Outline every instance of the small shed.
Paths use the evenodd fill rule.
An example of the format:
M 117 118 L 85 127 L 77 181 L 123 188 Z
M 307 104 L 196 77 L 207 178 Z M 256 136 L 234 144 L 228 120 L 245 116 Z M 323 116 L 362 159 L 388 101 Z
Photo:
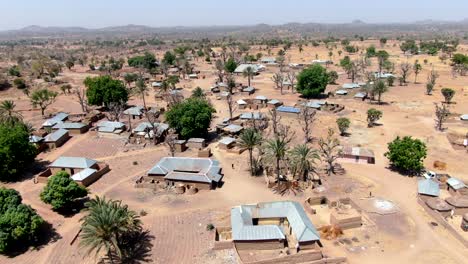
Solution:
M 236 101 L 237 104 L 239 109 L 245 109 L 247 106 L 248 105 L 246 101 L 242 99 L 240 99 Z
M 250 86 L 249 87 L 243 88 L 241 94 L 244 95 L 248 95 L 246 96 L 253 94 L 255 92 L 255 88 Z
M 363 99 L 367 97 L 367 94 L 363 92 L 359 92 L 355 94 L 354 97 L 354 98 L 359 99 Z
M 53 149 L 57 148 L 61 146 L 70 138 L 68 130 L 63 129 L 59 129 L 48 135 L 44 138 L 44 143 L 46 144 L 49 149 Z
M 134 106 L 129 108 L 124 111 L 123 112 L 124 115 L 128 115 L 132 117 L 132 119 L 135 119 L 137 116 L 140 120 L 141 119 L 143 115 L 143 110 L 145 109 L 141 106 Z
M 42 125 L 43 128 L 51 128 L 58 123 L 67 120 L 69 115 L 68 114 L 63 112 L 59 112 L 51 118 L 46 120 Z
M 349 93 L 345 90 L 338 90 L 334 93 L 337 95 L 346 95 Z
M 82 134 L 87 132 L 89 128 L 86 124 L 82 123 L 70 122 L 59 122 L 51 128 L 54 130 L 65 129 L 69 131 L 71 135 L 72 134 Z
M 243 113 L 240 115 L 240 119 L 245 120 L 264 120 L 265 118 L 265 117 L 262 113 L 258 112 L 253 112 L 255 113 L 248 112 L 250 113 Z
M 188 77 L 191 79 L 198 79 L 198 75 L 194 73 L 193 74 L 189 74 Z
M 275 108 L 283 105 L 283 102 L 279 101 L 281 100 L 274 99 L 272 99 L 268 101 L 267 104 L 269 108 Z
M 341 158 L 350 161 L 357 163 L 360 163 L 375 164 L 375 156 L 372 150 L 367 149 L 359 147 L 351 147 L 347 146 L 342 148 Z
M 97 124 L 98 132 L 103 133 L 110 133 L 119 134 L 126 130 L 126 127 L 124 123 L 115 121 L 101 121 Z
M 206 140 L 202 138 L 190 138 L 187 142 L 187 146 L 192 149 L 202 149 L 206 147 Z
M 229 125 L 225 127 L 222 129 L 224 132 L 232 135 L 236 135 L 240 133 L 243 129 L 243 127 L 239 125 L 233 124 L 229 124 Z
M 223 137 L 219 142 L 218 146 L 219 146 L 220 149 L 224 149 L 226 150 L 231 148 L 235 145 L 236 141 L 236 139 L 231 137 Z
M 452 193 L 460 193 L 465 194 L 467 190 L 467 187 L 463 181 L 457 178 L 453 177 L 452 177 L 448 179 L 447 182 L 448 191 Z
M 460 116 L 460 119 L 463 121 L 468 121 L 468 114 L 464 114 Z
M 280 106 L 276 108 L 276 110 L 280 115 L 287 116 L 291 116 L 296 117 L 300 114 L 301 110 L 302 109 L 290 106 Z
M 174 141 L 175 147 L 175 151 L 178 152 L 184 152 L 187 148 L 186 143 L 188 142 L 185 140 L 176 140 Z
M 266 104 L 268 100 L 266 96 L 260 95 L 257 96 L 253 99 L 254 103 L 259 104 Z
M 309 102 L 301 103 L 302 106 L 315 109 L 320 110 L 323 105 L 324 105 L 328 103 L 325 101 L 307 101 Z
M 418 194 L 421 195 L 427 196 L 438 197 L 440 193 L 440 191 L 439 184 L 431 179 L 423 179 L 418 181 Z
M 355 89 L 360 88 L 360 85 L 357 83 L 346 83 L 342 85 L 342 88 L 345 89 Z

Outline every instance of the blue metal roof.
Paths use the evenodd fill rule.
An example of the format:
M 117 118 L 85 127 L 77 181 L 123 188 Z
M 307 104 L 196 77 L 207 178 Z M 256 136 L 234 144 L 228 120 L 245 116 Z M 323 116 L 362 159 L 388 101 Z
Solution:
M 298 108 L 289 106 L 279 106 L 278 108 L 277 106 L 277 111 L 281 112 L 294 113 L 298 114 L 302 111 Z
M 438 197 L 440 193 L 440 191 L 439 184 L 436 182 L 430 179 L 424 179 L 418 181 L 418 193 L 420 194 L 433 196 Z
M 301 242 L 316 241 L 320 239 L 320 235 L 308 217 L 303 208 L 298 202 L 290 201 L 279 201 L 275 202 L 269 202 L 250 205 L 242 205 L 231 209 L 231 223 L 233 239 L 239 241 L 260 240 L 285 239 L 285 235 L 280 227 L 276 225 L 253 225 L 253 218 L 287 218 L 293 233 L 298 241 Z

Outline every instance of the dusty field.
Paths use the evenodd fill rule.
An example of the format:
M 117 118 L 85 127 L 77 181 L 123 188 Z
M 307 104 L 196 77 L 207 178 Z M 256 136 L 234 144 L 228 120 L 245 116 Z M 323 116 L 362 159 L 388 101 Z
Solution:
M 342 145 L 358 145 L 372 149 L 376 156 L 376 165 L 342 164 L 348 173 L 344 176 L 333 176 L 325 180 L 334 191 L 359 199 L 366 197 L 369 193 L 393 201 L 398 207 L 400 212 L 386 216 L 368 214 L 373 224 L 361 229 L 347 232 L 339 241 L 324 241 L 324 252 L 331 256 L 347 256 L 350 263 L 466 263 L 468 251 L 441 227 L 430 226 L 431 219 L 416 202 L 416 179 L 404 177 L 389 170 L 384 154 L 388 143 L 397 136 L 410 135 L 421 139 L 427 144 L 429 152 L 425 164 L 430 169 L 436 159 L 447 163 L 447 173 L 468 181 L 468 173 L 466 166 L 468 155 L 465 149 L 455 150 L 447 139 L 448 132 L 468 133 L 468 122 L 453 121 L 447 124 L 448 128 L 446 132 L 437 132 L 434 128 L 434 103 L 443 100 L 440 91 L 441 87 L 453 87 L 457 92 L 450 110 L 455 113 L 468 113 L 468 95 L 464 88 L 468 86 L 468 77 L 452 78 L 449 66 L 440 62 L 436 57 L 420 55 L 407 58 L 391 40 L 385 47 L 394 62 L 409 61 L 429 59 L 418 78 L 420 83 L 392 87 L 383 96 L 383 101 L 387 104 L 375 105 L 348 97 L 330 97 L 327 101 L 344 105 L 346 109 L 338 114 L 319 112 L 313 128 L 313 137 L 320 138 L 329 127 L 336 128 L 336 116 L 345 116 L 351 119 L 350 137 L 340 137 Z M 156 263 L 236 263 L 236 257 L 233 251 L 214 252 L 209 249 L 213 246 L 212 234 L 205 229 L 208 223 L 225 223 L 229 221 L 228 211 L 230 207 L 245 203 L 289 199 L 301 202 L 311 194 L 311 189 L 295 195 L 278 196 L 266 188 L 262 179 L 248 176 L 247 151 L 240 155 L 230 154 L 218 149 L 215 143 L 211 145 L 214 156 L 223 166 L 225 185 L 220 189 L 195 195 L 156 194 L 148 190 L 136 189 L 133 185 L 135 179 L 142 175 L 162 157 L 169 154 L 165 146 L 148 146 L 139 150 L 126 151 L 121 139 L 97 138 L 87 134 L 75 136 L 61 148 L 39 155 L 39 159 L 52 161 L 61 155 L 84 156 L 107 162 L 112 170 L 90 187 L 92 195 L 105 195 L 114 199 L 121 199 L 137 212 L 144 210 L 148 214 L 141 219 L 154 238 L 150 258 Z M 37 250 L 31 250 L 15 258 L 0 257 L 0 263 L 33 263 L 37 264 L 86 263 L 95 263 L 93 256 L 88 256 L 75 244 L 69 244 L 79 228 L 79 215 L 67 219 L 52 211 L 37 198 L 43 185 L 25 181 L 7 185 L 20 191 L 26 203 L 32 205 L 42 217 L 52 224 L 60 238 Z M 298 102 L 299 96 L 286 90 L 284 94 L 273 88 L 271 77 L 278 68 L 270 68 L 253 79 L 252 85 L 258 89 L 251 97 L 262 95 L 283 101 L 285 105 L 291 106 Z M 183 80 L 179 85 L 187 97 L 197 85 L 208 91 L 215 79 L 214 67 L 199 60 L 196 67 L 207 79 Z M 3 99 L 14 99 L 26 119 L 37 126 L 43 122 L 39 111 L 33 110 L 25 95 L 13 88 L 0 94 Z M 288 62 L 308 62 L 316 58 L 328 60 L 328 50 L 321 46 L 316 48 L 309 46 L 300 54 L 295 46 L 287 54 Z M 58 111 L 80 112 L 80 106 L 72 95 L 60 95 L 58 100 L 46 112 L 51 113 Z M 383 110 L 382 126 L 367 128 L 366 112 L 371 106 Z M 438 84 L 432 96 L 425 95 L 425 81 L 432 66 L 440 73 Z M 78 67 L 73 71 L 65 70 L 61 77 L 69 80 L 75 85 L 82 86 L 82 80 L 89 75 L 84 69 Z M 209 97 L 217 111 L 213 126 L 220 120 L 228 116 L 226 102 Z M 302 142 L 303 136 L 297 119 L 283 117 L 282 121 L 291 125 L 296 134 L 291 146 Z M 154 91 L 147 96 L 148 105 L 165 106 L 154 99 Z M 379 48 L 377 40 L 353 43 L 363 47 L 374 44 Z M 311 215 L 313 223 L 323 223 L 327 220 Z M 141 98 L 132 97 L 130 104 L 141 104 Z M 349 82 L 344 74 L 340 74 L 339 84 Z M 337 64 L 341 57 L 334 51 L 333 61 Z M 329 92 L 338 89 L 340 85 L 329 85 Z M 238 76 L 237 80 L 247 84 L 246 78 Z M 183 156 L 195 156 L 194 152 L 185 152 Z M 330 66 L 339 73 L 344 71 L 338 67 Z M 252 48 L 251 55 L 258 52 L 258 48 Z M 235 100 L 246 97 L 239 95 L 234 95 Z M 467 46 L 461 46 L 461 52 L 466 52 Z

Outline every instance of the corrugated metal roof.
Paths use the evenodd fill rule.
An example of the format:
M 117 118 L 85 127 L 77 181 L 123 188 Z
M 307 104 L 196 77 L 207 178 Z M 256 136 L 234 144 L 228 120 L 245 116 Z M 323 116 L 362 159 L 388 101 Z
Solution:
M 245 241 L 252 240 L 261 240 L 282 239 L 286 238 L 279 226 L 273 225 L 266 225 L 254 226 L 252 219 L 255 218 L 286 218 L 290 224 L 293 233 L 299 242 L 316 241 L 320 239 L 320 236 L 315 227 L 306 214 L 303 208 L 299 203 L 291 201 L 280 201 L 276 202 L 259 203 L 254 205 L 242 205 L 231 209 L 231 221 L 233 240 Z
M 263 101 L 267 100 L 267 97 L 262 95 L 259 95 L 255 97 L 255 100 L 262 100 Z
M 346 95 L 348 92 L 345 90 L 339 90 L 335 92 L 335 94 L 342 95 Z
M 460 119 L 463 120 L 467 121 L 468 119 L 468 114 L 464 114 L 460 116 Z
M 224 137 L 220 140 L 219 141 L 220 144 L 229 145 L 235 142 L 236 140 L 235 138 L 229 137 Z
M 246 68 L 251 67 L 254 73 L 258 72 L 259 70 L 259 66 L 255 64 L 240 64 L 235 70 L 234 72 L 237 73 L 243 73 L 245 69 L 248 69 Z
M 83 157 L 71 157 L 61 156 L 52 163 L 49 167 L 66 168 L 76 168 L 83 169 L 88 168 L 92 166 L 97 163 L 97 161 Z
M 247 103 L 247 102 L 241 99 L 239 99 L 238 101 L 237 99 L 237 104 L 242 105 L 246 105 Z
M 212 160 L 208 158 L 198 158 L 176 157 L 164 157 L 152 168 L 148 172 L 148 174 L 165 175 L 164 179 L 209 183 L 214 182 L 218 182 L 222 179 L 222 175 L 220 174 L 221 168 L 219 162 L 216 160 Z
M 271 104 L 274 105 L 282 103 L 282 102 L 276 99 L 272 99 L 268 101 L 267 104 Z
M 68 130 L 62 129 L 58 129 L 58 130 L 52 133 L 47 135 L 44 139 L 45 142 L 54 142 L 58 140 L 67 135 L 68 135 Z
M 342 148 L 342 155 L 350 155 L 364 157 L 369 157 L 374 158 L 375 156 L 373 151 L 369 149 L 358 147 L 354 147 L 346 146 Z
M 97 172 L 97 170 L 89 168 L 86 168 L 81 171 L 73 175 L 72 176 L 71 178 L 76 181 L 82 181 L 92 175 Z
M 143 111 L 143 107 L 141 106 L 134 106 L 129 108 L 124 111 L 123 110 L 123 114 L 130 115 L 138 116 L 142 115 Z
M 461 189 L 466 187 L 465 183 L 459 179 L 454 177 L 452 177 L 447 180 L 447 184 L 452 187 L 452 188 L 456 190 Z
M 351 89 L 360 88 L 360 85 L 356 83 L 346 83 L 342 85 L 342 88 L 347 89 Z
M 53 117 L 45 121 L 42 125 L 44 127 L 54 126 L 54 125 L 67 119 L 69 115 L 67 113 L 59 112 Z
M 134 129 L 133 130 L 134 133 L 141 133 L 152 132 L 153 128 L 153 126 L 148 122 L 142 122 Z M 157 127 L 157 132 L 160 133 L 164 132 L 165 131 L 169 128 L 169 125 L 164 123 L 153 123 L 154 126 Z
M 356 93 L 354 97 L 357 98 L 364 98 L 366 95 L 366 93 L 362 92 L 358 92 L 360 93 Z
M 243 130 L 243 127 L 239 125 L 233 124 L 231 124 L 223 128 L 223 130 L 228 132 L 231 133 L 237 133 Z
M 82 123 L 68 122 L 58 122 L 57 124 L 53 126 L 53 129 L 80 129 L 86 126 L 86 125 Z
M 302 111 L 298 108 L 297 108 L 289 106 L 279 106 L 278 108 L 277 106 L 277 111 L 280 112 L 293 113 L 298 114 Z
M 318 109 L 322 107 L 321 106 L 325 104 L 327 102 L 317 101 L 310 101 L 300 104 L 306 107 Z
M 244 92 L 251 92 L 255 91 L 255 88 L 250 86 L 251 87 L 247 87 L 242 90 Z
M 187 140 L 189 141 L 187 142 L 192 143 L 202 143 L 206 141 L 204 138 L 191 138 Z
M 418 193 L 421 194 L 433 196 L 438 197 L 440 193 L 440 191 L 439 184 L 436 182 L 430 179 L 424 179 L 418 181 Z
M 256 113 L 243 113 L 240 115 L 240 119 L 254 119 L 259 120 L 264 119 L 264 118 L 263 114 L 259 112 L 254 112 Z
M 32 136 L 29 136 L 29 142 L 32 143 L 38 143 L 44 140 L 44 138 L 39 136 L 34 135 L 30 135 Z

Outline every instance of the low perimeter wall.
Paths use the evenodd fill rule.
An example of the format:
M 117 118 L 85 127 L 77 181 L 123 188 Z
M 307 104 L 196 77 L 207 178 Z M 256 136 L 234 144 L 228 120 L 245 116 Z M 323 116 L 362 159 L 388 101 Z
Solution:
M 456 230 L 449 224 L 446 221 L 442 215 L 438 212 L 428 207 L 424 201 L 424 200 L 419 197 L 417 199 L 418 203 L 422 206 L 429 215 L 435 219 L 438 223 L 444 227 L 456 238 L 466 247 L 468 248 L 468 241 L 464 239 L 464 237 Z M 460 228 L 460 232 L 464 232 L 461 230 L 461 226 Z

